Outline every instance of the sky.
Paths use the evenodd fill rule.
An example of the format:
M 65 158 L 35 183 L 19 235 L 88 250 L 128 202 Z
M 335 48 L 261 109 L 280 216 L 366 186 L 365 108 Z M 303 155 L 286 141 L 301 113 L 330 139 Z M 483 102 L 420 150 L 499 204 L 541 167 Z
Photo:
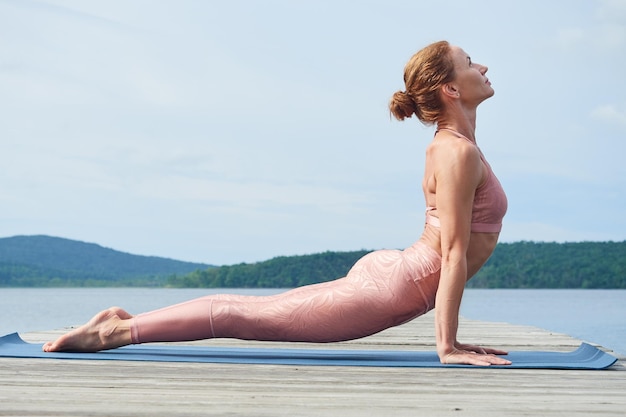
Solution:
M 390 117 L 387 104 L 394 91 L 403 90 L 403 67 L 414 52 L 441 38 L 461 47 L 478 63 L 485 64 L 496 94 L 478 108 L 477 141 L 507 192 L 509 203 L 500 242 L 541 241 L 553 242 L 626 240 L 626 81 L 626 0 L 399 1 L 389 0 L 244 1 L 70 0 L 0 0 L 0 236 L 47 235 L 83 241 L 130 253 L 221 265 L 321 252 L 407 247 L 417 240 L 423 228 L 425 207 L 421 186 L 425 150 L 435 131 L 413 118 L 400 123 Z

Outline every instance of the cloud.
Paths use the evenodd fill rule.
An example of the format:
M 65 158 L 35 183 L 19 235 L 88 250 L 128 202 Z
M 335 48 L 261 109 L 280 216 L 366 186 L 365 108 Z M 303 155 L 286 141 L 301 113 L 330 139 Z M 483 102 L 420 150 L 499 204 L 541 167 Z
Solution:
M 581 18 L 580 14 L 583 9 L 577 11 L 573 8 L 567 11 L 562 11 L 562 14 L 568 14 L 573 19 L 559 19 L 555 24 L 555 32 L 550 41 L 561 51 L 569 54 L 574 53 L 570 58 L 588 59 L 593 56 L 604 55 L 613 53 L 623 55 L 623 49 L 626 45 L 626 3 L 620 0 L 603 0 L 605 1 L 590 2 L 585 5 L 590 15 L 585 18 Z M 576 50 L 580 54 L 575 54 Z
M 611 104 L 600 106 L 592 110 L 590 115 L 592 119 L 604 123 L 616 125 L 618 127 L 622 128 L 626 128 L 626 107 L 621 109 Z
M 622 0 L 599 0 L 598 3 L 598 7 L 596 13 L 596 18 L 600 20 L 619 23 L 622 24 L 626 21 L 626 3 Z

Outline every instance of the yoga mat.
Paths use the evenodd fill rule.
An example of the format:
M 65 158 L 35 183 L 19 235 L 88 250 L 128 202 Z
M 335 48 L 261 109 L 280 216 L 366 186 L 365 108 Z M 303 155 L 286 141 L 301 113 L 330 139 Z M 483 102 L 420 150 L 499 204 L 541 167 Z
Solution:
M 42 344 L 26 343 L 16 332 L 0 338 L 0 357 L 93 360 L 147 361 L 162 362 L 190 362 L 252 364 L 309 365 L 341 366 L 396 367 L 473 367 L 469 365 L 443 365 L 435 352 L 429 351 L 352 350 L 326 349 L 262 348 L 232 348 L 176 345 L 133 345 L 95 353 L 46 353 L 41 350 Z M 508 366 L 490 366 L 490 368 L 594 369 L 606 369 L 618 360 L 614 357 L 584 342 L 579 348 L 571 352 L 514 351 L 505 356 L 514 363 Z

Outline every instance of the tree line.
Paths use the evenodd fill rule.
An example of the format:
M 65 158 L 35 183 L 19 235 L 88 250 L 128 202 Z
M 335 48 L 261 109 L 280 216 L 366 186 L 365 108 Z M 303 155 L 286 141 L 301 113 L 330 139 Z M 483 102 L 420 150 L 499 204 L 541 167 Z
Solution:
M 469 288 L 541 288 L 626 289 L 626 242 L 595 242 L 561 243 L 529 242 L 499 243 L 493 254 L 484 266 L 468 283 Z M 310 255 L 273 258 L 267 261 L 249 264 L 245 263 L 197 270 L 189 274 L 170 276 L 166 285 L 171 287 L 214 288 L 288 288 L 331 280 L 344 276 L 355 262 L 370 251 L 362 250 L 350 252 L 327 252 Z
M 246 263 L 200 270 L 181 276 L 170 276 L 166 285 L 173 287 L 208 288 L 290 288 L 332 280 L 344 276 L 349 268 L 359 259 L 370 251 L 362 250 L 349 252 L 337 252 L 327 251 L 320 254 L 278 257 L 262 262 L 250 264 Z
M 615 289 L 626 288 L 626 241 L 621 242 L 590 242 L 568 243 L 524 242 L 498 244 L 492 256 L 475 277 L 468 282 L 468 287 L 475 288 L 548 288 Z
M 139 256 L 116 251 L 93 244 L 46 236 L 17 236 L 0 239 L 0 287 L 82 287 L 115 286 L 218 288 L 291 288 L 331 280 L 345 276 L 355 262 L 370 251 L 365 249 L 349 252 L 325 252 L 311 255 L 283 256 L 256 263 L 243 263 L 218 267 L 154 257 Z M 626 241 L 620 242 L 594 242 L 560 243 L 530 242 L 500 243 L 487 263 L 468 283 L 469 288 L 626 288 Z

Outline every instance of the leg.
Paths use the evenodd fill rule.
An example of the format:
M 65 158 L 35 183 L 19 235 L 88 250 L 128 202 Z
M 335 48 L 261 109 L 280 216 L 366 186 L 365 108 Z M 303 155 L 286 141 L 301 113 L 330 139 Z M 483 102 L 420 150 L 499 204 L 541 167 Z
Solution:
M 366 256 L 355 265 L 346 277 L 334 281 L 302 287 L 269 297 L 256 297 L 233 295 L 219 295 L 205 297 L 137 316 L 132 327 L 133 343 L 192 340 L 222 337 L 250 340 L 326 342 L 355 339 L 366 336 L 407 321 L 431 309 L 434 305 L 440 259 L 437 255 L 414 246 L 404 251 L 377 251 Z
M 233 295 L 209 296 L 146 313 L 134 317 L 120 309 L 110 309 L 100 313 L 85 325 L 44 346 L 45 351 L 70 350 L 93 351 L 118 347 L 126 344 L 165 341 L 180 341 L 224 337 L 252 340 L 328 342 L 360 338 L 405 322 L 432 309 L 437 284 L 440 259 L 437 254 L 414 245 L 405 251 L 379 251 L 368 254 L 355 265 L 346 277 L 334 281 L 302 287 L 269 297 L 256 297 Z

